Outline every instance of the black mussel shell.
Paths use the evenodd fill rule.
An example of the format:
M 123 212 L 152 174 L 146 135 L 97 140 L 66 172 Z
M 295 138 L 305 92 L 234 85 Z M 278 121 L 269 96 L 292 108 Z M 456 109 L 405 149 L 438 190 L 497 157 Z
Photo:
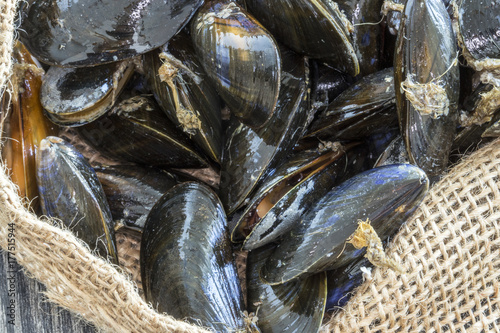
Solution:
M 359 62 L 360 74 L 363 76 L 376 72 L 380 69 L 380 54 L 382 29 L 376 22 L 380 21 L 382 17 L 380 10 L 384 1 L 382 0 L 338 0 L 336 2 L 341 10 L 352 24 L 353 28 L 351 33 L 352 39 L 352 44 Z
M 42 209 L 45 215 L 58 218 L 93 250 L 95 248 L 102 257 L 110 259 L 113 263 L 118 264 L 116 244 L 111 213 L 104 193 L 95 172 L 83 156 L 68 143 L 58 137 L 48 137 L 41 142 L 37 159 L 37 178 Z
M 151 1 L 146 2 L 142 1 L 119 0 L 109 1 L 82 1 L 43 0 L 32 1 L 25 11 L 21 26 L 19 30 L 21 39 L 31 53 L 41 61 L 53 65 L 77 67 L 91 66 L 103 63 L 113 62 L 132 57 L 146 52 L 164 44 L 175 34 L 180 30 L 203 2 L 202 0 Z
M 340 144 L 337 150 L 321 154 L 316 151 L 299 152 L 293 156 L 281 166 L 277 167 L 276 170 L 269 170 L 270 176 L 262 179 L 262 186 L 258 188 L 250 200 L 232 233 L 231 238 L 232 242 L 245 240 L 265 218 L 270 212 L 276 220 L 277 216 L 272 211 L 273 206 L 280 202 L 288 193 L 308 179 L 314 174 L 322 170 L 337 159 L 341 157 L 344 152 Z M 296 213 L 300 215 L 305 206 L 298 205 Z M 247 251 L 253 248 L 246 248 Z M 289 220 L 289 216 L 284 219 Z M 269 235 L 266 231 L 264 235 Z M 274 241 L 275 237 L 269 241 Z
M 352 295 L 352 291 L 362 283 L 366 277 L 363 276 L 370 276 L 373 266 L 367 258 L 363 257 L 355 260 L 346 266 L 326 272 L 327 276 L 327 292 L 326 311 L 332 311 L 340 307 L 343 307 L 348 302 Z
M 302 218 L 300 222 L 283 237 L 281 242 L 262 268 L 261 277 L 268 283 L 273 285 L 289 281 L 295 278 L 346 265 L 355 258 L 361 256 L 365 250 L 356 250 L 351 244 L 345 245 L 347 238 L 351 236 L 357 228 L 359 220 L 369 220 L 372 226 L 382 240 L 393 234 L 399 227 L 402 221 L 406 220 L 418 205 L 427 191 L 429 182 L 424 172 L 417 167 L 407 164 L 401 164 L 382 167 L 370 170 L 357 175 L 346 181 L 323 196 Z
M 264 284 L 259 277 L 259 272 L 267 257 L 272 253 L 273 245 L 249 252 L 247 263 L 247 289 L 248 311 L 256 314 L 258 318 L 257 324 L 262 333 L 303 332 L 318 332 L 324 315 L 326 291 L 326 276 L 324 272 L 302 279 L 275 286 Z
M 459 15 L 458 19 L 460 26 L 459 33 L 467 51 L 475 60 L 485 60 L 489 58 L 500 59 L 500 26 L 499 22 L 500 18 L 500 3 L 497 1 L 491 1 L 487 2 L 478 0 L 463 0 L 456 2 L 459 7 L 458 13 Z
M 41 102 L 46 112 L 47 117 L 54 123 L 65 126 L 80 126 L 93 121 L 111 109 L 122 89 L 133 74 L 134 66 L 131 62 L 117 62 L 112 64 L 83 68 L 65 68 L 53 66 L 48 70 L 43 79 L 41 94 Z
M 383 152 L 378 158 L 373 167 L 378 167 L 386 165 L 397 164 L 402 164 L 409 163 L 408 155 L 406 149 L 404 141 L 401 135 L 397 135 L 390 143 Z
M 77 128 L 78 134 L 88 143 L 105 156 L 109 156 L 124 161 L 162 167 L 177 167 L 181 168 L 198 167 L 207 167 L 207 162 L 196 150 L 187 137 L 176 128 L 151 98 L 140 96 L 135 96 L 120 103 L 104 116 L 91 123 Z
M 299 222 L 301 218 L 318 200 L 335 186 L 354 175 L 351 171 L 361 171 L 352 164 L 356 162 L 357 153 L 365 149 L 358 149 L 349 147 L 344 148 L 349 151 L 346 157 L 342 146 L 339 150 L 327 153 L 310 162 L 306 162 L 298 169 L 288 174 L 288 162 L 276 170 L 271 177 L 267 178 L 263 186 L 251 200 L 239 221 L 238 229 L 244 226 L 250 230 L 242 230 L 246 237 L 243 246 L 244 250 L 252 250 L 274 241 L 291 229 Z M 305 154 L 298 153 L 297 160 Z
M 397 126 L 397 113 L 393 108 L 395 104 L 395 98 L 393 74 L 392 68 L 388 68 L 367 76 L 362 79 L 344 91 L 325 108 L 320 111 L 308 130 L 306 136 L 316 136 L 327 139 L 358 139 L 366 136 L 371 133 L 382 132 L 386 132 L 389 127 Z
M 95 166 L 94 169 L 101 184 L 108 201 L 112 216 L 117 227 L 124 226 L 137 229 L 142 230 L 146 221 L 147 216 L 155 203 L 171 188 L 184 180 L 184 178 L 164 170 L 158 169 L 151 167 L 143 167 L 136 165 L 114 165 L 112 166 Z
M 307 120 L 309 83 L 307 62 L 305 58 L 296 56 L 291 51 L 282 52 L 283 62 L 280 93 L 275 111 L 269 122 L 262 128 L 255 130 L 241 123 L 237 119 L 233 118 L 226 132 L 226 142 L 223 152 L 223 157 L 221 169 L 221 183 L 219 192 L 226 211 L 230 214 L 238 208 L 249 195 L 268 168 L 271 168 L 281 163 L 283 158 L 291 151 L 303 130 Z
M 227 220 L 219 199 L 207 186 L 191 182 L 187 182 L 176 186 L 166 193 L 155 205 L 149 215 L 144 229 L 141 244 L 141 274 L 146 300 L 154 305 L 160 313 L 165 312 L 178 319 L 186 320 L 207 327 L 212 328 L 218 332 L 237 332 L 244 331 L 245 326 L 242 316 L 242 297 L 227 231 Z
M 459 70 L 457 64 L 457 48 L 449 16 L 441 0 L 408 0 L 405 7 L 405 12 L 400 28 L 397 41 L 394 67 L 395 75 L 395 87 L 398 114 L 402 136 L 404 138 L 410 161 L 424 170 L 430 178 L 434 180 L 442 174 L 447 166 L 452 143 L 455 136 L 458 118 L 457 108 L 458 104 L 459 80 Z
M 322 64 L 317 61 L 311 61 L 311 102 L 312 106 L 318 108 L 325 107 L 350 86 L 354 82 L 354 78 L 327 65 Z
M 198 11 L 191 24 L 191 33 L 195 48 L 200 60 L 209 76 L 215 83 L 218 91 L 233 114 L 244 124 L 253 128 L 260 128 L 269 121 L 275 109 L 280 90 L 281 60 L 280 51 L 273 37 L 250 15 L 233 1 L 224 0 L 220 1 L 209 1 Z
M 341 70 L 353 76 L 359 74 L 359 64 L 349 31 L 350 24 L 348 20 L 333 1 L 325 0 L 284 0 L 280 2 L 264 0 L 246 0 L 245 2 L 249 11 L 281 42 L 297 52 L 315 58 L 321 58 L 327 60 Z
M 149 82 L 157 102 L 173 123 L 184 132 L 215 162 L 220 163 L 222 148 L 221 104 L 217 93 L 196 57 L 189 35 L 183 31 L 169 41 L 161 50 L 157 50 L 147 53 L 144 57 L 144 63 Z

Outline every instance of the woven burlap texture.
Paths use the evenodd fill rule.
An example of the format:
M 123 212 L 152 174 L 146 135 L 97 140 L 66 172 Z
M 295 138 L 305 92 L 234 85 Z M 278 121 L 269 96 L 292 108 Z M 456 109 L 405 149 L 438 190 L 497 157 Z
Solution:
M 8 84 L 8 79 L 9 79 L 12 67 L 11 54 L 14 38 L 14 24 L 13 24 L 16 12 L 17 0 L 0 0 L 0 97 Z
M 350 301 L 329 323 L 326 329 L 337 332 L 463 332 L 500 331 L 500 300 L 499 296 L 500 262 L 500 141 L 498 140 L 474 154 L 452 169 L 449 175 L 433 187 L 418 210 L 394 239 L 388 253 L 405 267 L 406 273 L 401 275 L 385 269 L 374 269 L 371 280 L 359 287 Z

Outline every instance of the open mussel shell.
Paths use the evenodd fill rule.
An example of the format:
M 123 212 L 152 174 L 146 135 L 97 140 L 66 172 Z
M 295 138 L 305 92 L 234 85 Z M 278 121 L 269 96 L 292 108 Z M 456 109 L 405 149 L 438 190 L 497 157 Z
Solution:
M 57 126 L 49 122 L 43 114 L 43 109 L 40 103 L 40 88 L 42 84 L 43 69 L 37 67 L 37 63 L 21 43 L 17 42 L 13 49 L 14 73 L 10 79 L 12 90 L 2 95 L 0 103 L 1 115 L 0 125 L 2 145 L 1 154 L 6 167 L 10 170 L 11 179 L 18 187 L 20 196 L 28 198 L 31 207 L 37 209 L 38 203 L 38 190 L 36 178 L 36 156 L 38 152 L 41 140 L 50 135 L 54 135 L 57 131 Z
M 448 158 L 456 131 L 458 116 L 457 110 L 459 86 L 459 71 L 456 60 L 457 56 L 457 48 L 449 16 L 441 0 L 407 0 L 403 19 L 398 35 L 394 65 L 396 101 L 401 132 L 405 142 L 410 161 L 424 170 L 430 178 L 434 179 L 440 176 L 447 166 Z
M 325 0 L 287 0 L 276 2 L 265 0 L 246 0 L 245 2 L 249 11 L 281 42 L 297 52 L 315 58 L 321 58 L 327 60 L 343 71 L 353 76 L 360 74 L 359 62 L 352 44 L 352 40 L 348 29 L 349 21 L 333 1 Z
M 300 57 L 289 51 L 282 52 L 283 62 L 281 87 L 277 105 L 272 117 L 265 126 L 257 130 L 250 128 L 233 117 L 227 130 L 221 170 L 220 197 L 228 214 L 234 212 L 243 202 L 247 198 L 267 169 L 273 167 L 282 161 L 291 150 L 299 138 L 307 121 L 308 101 L 308 90 L 309 86 L 307 61 L 304 57 Z
M 470 55 L 476 60 L 486 60 L 489 58 L 500 59 L 500 27 L 499 23 L 500 11 L 500 3 L 496 1 L 486 2 L 475 0 L 462 0 L 457 2 L 458 10 L 459 31 L 463 44 Z
M 395 96 L 393 74 L 392 68 L 388 68 L 369 75 L 368 75 L 344 91 L 325 108 L 319 111 L 317 117 L 312 123 L 305 136 L 316 136 L 321 138 L 336 139 L 358 139 L 365 136 L 370 133 L 387 131 L 387 128 L 397 126 L 397 114 L 394 109 L 395 103 Z
M 144 57 L 144 65 L 147 69 L 146 74 L 156 99 L 160 106 L 174 124 L 181 129 L 215 162 L 220 163 L 222 150 L 222 133 L 220 105 L 219 96 L 195 55 L 190 38 L 191 37 L 183 31 L 170 40 L 161 50 L 157 50 L 147 53 Z
M 119 160 L 154 166 L 187 168 L 192 167 L 207 167 L 207 161 L 194 147 L 188 138 L 176 128 L 159 108 L 152 98 L 140 96 L 135 96 L 120 103 L 104 116 L 86 125 L 76 128 L 79 135 L 88 143 L 105 156 L 109 156 Z
M 41 61 L 52 65 L 67 66 L 88 66 L 117 61 L 133 57 L 165 44 L 169 39 L 179 31 L 203 2 L 202 0 L 156 1 L 142 2 L 128 0 L 102 1 L 72 1 L 55 0 L 51 1 L 32 1 L 24 12 L 20 30 L 21 39 L 33 55 Z
M 261 277 L 268 283 L 273 285 L 289 281 L 295 278 L 346 265 L 355 258 L 361 256 L 364 250 L 356 250 L 352 245 L 346 244 L 347 238 L 351 236 L 358 226 L 359 221 L 368 219 L 382 241 L 394 233 L 399 227 L 402 221 L 406 220 L 419 204 L 428 189 L 429 182 L 424 172 L 417 167 L 407 164 L 401 164 L 382 167 L 370 170 L 357 175 L 346 181 L 323 196 L 302 218 L 298 224 L 282 237 L 282 240 L 261 270 Z
M 88 244 L 91 250 L 96 250 L 100 256 L 107 258 L 117 265 L 118 263 L 116 244 L 111 213 L 105 195 L 94 171 L 85 159 L 72 145 L 57 137 L 48 137 L 41 141 L 39 152 L 36 158 L 37 166 L 37 179 L 43 213 L 48 216 L 58 218 L 78 237 Z
M 299 222 L 302 215 L 333 187 L 341 182 L 350 170 L 359 170 L 348 163 L 355 161 L 356 151 L 344 158 L 344 149 L 348 150 L 352 146 L 347 146 L 328 152 L 313 160 L 303 162 L 297 170 L 289 171 L 289 162 L 285 163 L 282 167 L 277 169 L 270 178 L 265 181 L 264 185 L 251 200 L 241 217 L 233 234 L 237 231 L 246 236 L 243 246 L 243 250 L 252 250 L 274 241 L 294 227 L 294 224 Z M 295 159 L 299 160 L 305 157 L 303 153 L 298 153 Z
M 142 230 L 146 221 L 147 216 L 155 203 L 171 188 L 180 182 L 186 180 L 182 177 L 174 174 L 167 171 L 150 167 L 143 167 L 136 165 L 115 165 L 111 166 L 95 166 L 94 169 L 101 184 L 108 201 L 111 213 L 117 227 L 124 226 L 137 229 Z
M 322 272 L 304 279 L 300 279 L 276 286 L 271 286 L 263 283 L 258 274 L 267 257 L 272 253 L 273 244 L 249 253 L 247 260 L 247 299 L 249 312 L 256 313 L 258 320 L 257 324 L 262 333 L 301 332 L 315 333 L 319 330 L 325 309 L 326 289 L 326 274 Z
M 228 236 L 226 215 L 218 198 L 207 186 L 191 182 L 187 182 L 176 186 L 166 193 L 155 205 L 149 215 L 144 229 L 141 244 L 141 274 L 146 300 L 154 305 L 160 313 L 166 312 L 176 318 L 189 321 L 202 326 L 211 328 L 219 332 L 237 332 L 244 331 L 245 326 L 242 316 L 242 296 Z
M 54 123 L 65 126 L 80 126 L 93 121 L 111 109 L 121 91 L 134 72 L 134 65 L 130 62 L 117 62 L 112 64 L 83 68 L 66 68 L 51 66 L 44 77 L 41 92 L 41 102 L 49 119 Z
M 282 165 L 267 172 L 271 175 L 262 179 L 262 186 L 259 187 L 244 210 L 231 234 L 231 241 L 236 242 L 243 241 L 262 220 L 262 219 L 276 203 L 280 201 L 284 195 L 294 187 L 309 177 L 315 172 L 322 169 L 327 165 L 342 156 L 344 152 L 340 149 L 322 154 L 315 150 L 306 151 L 295 154 Z
M 196 51 L 208 75 L 216 84 L 217 90 L 233 114 L 244 124 L 253 128 L 260 128 L 271 118 L 276 106 L 280 88 L 281 58 L 279 49 L 273 37 L 251 16 L 234 2 L 227 0 L 220 1 L 207 1 L 205 5 L 201 7 L 191 24 L 191 33 Z

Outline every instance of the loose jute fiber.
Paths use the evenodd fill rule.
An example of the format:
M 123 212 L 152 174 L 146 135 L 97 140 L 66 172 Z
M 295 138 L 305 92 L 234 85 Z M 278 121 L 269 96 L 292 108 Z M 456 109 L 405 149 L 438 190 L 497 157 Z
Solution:
M 500 191 L 500 139 L 464 160 L 430 191 L 426 200 L 393 241 L 388 254 L 404 267 L 404 273 L 397 273 L 391 270 L 375 268 L 371 278 L 358 288 L 348 305 L 342 309 L 323 327 L 323 331 L 336 332 L 473 332 L 500 330 L 499 288 L 500 270 Z M 141 299 L 134 284 L 115 267 L 96 257 L 67 230 L 60 230 L 26 210 L 4 168 L 0 166 L 0 246 L 6 250 L 9 223 L 15 223 L 16 259 L 28 274 L 46 285 L 48 299 L 78 314 L 104 332 L 207 332 L 200 328 L 157 313 Z M 0 92 L 6 88 L 11 68 L 10 55 L 13 43 L 13 22 L 17 0 L 0 0 Z

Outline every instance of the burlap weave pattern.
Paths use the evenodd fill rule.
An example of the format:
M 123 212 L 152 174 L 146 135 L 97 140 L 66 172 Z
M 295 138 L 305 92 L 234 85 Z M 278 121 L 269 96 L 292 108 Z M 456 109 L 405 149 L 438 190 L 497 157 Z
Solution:
M 1 0 L 0 3 L 0 96 L 8 85 L 8 81 L 11 71 L 12 63 L 11 58 L 11 54 L 14 38 L 14 19 L 18 0 Z
M 450 174 L 432 188 L 422 205 L 393 241 L 389 253 L 405 266 L 408 272 L 399 276 L 395 272 L 375 268 L 372 279 L 361 286 L 348 304 L 330 322 L 329 329 L 334 332 L 463 332 L 500 331 L 500 175 L 500 141 L 498 140 L 467 158 L 452 170 Z

